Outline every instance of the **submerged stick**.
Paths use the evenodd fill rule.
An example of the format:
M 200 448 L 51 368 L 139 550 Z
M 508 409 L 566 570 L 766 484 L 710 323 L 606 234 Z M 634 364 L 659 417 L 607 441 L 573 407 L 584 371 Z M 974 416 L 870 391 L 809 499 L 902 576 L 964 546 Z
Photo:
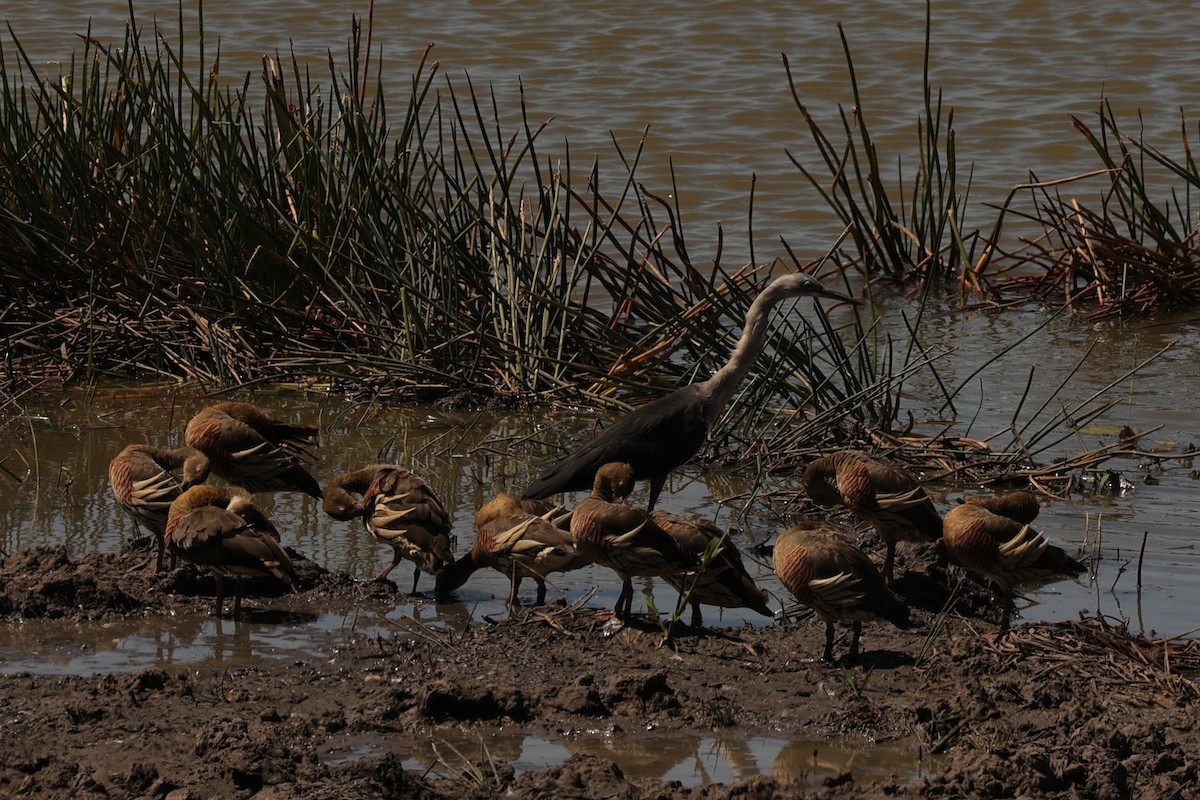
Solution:
M 1137 568 L 1137 578 L 1136 585 L 1139 592 L 1142 586 L 1142 570 L 1148 534 L 1148 531 L 1144 531 L 1140 547 Z

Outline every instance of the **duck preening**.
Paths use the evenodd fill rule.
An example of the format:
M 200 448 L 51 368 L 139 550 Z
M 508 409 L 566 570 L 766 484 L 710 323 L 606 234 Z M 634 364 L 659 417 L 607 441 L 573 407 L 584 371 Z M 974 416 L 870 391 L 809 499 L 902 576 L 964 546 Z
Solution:
M 438 495 L 420 476 L 402 467 L 386 464 L 378 464 L 335 476 L 326 486 L 323 507 L 331 517 L 344 521 L 361 517 L 367 530 L 378 541 L 393 548 L 392 562 L 372 580 L 383 581 L 403 559 L 415 564 L 412 594 L 416 594 L 421 571 L 437 576 L 446 565 L 455 561 L 450 537 L 451 519 Z
M 834 524 L 803 520 L 781 534 L 774 545 L 773 558 L 776 574 L 798 601 L 811 608 L 826 624 L 826 640 L 822 659 L 831 663 L 836 622 L 851 622 L 853 634 L 848 656 L 851 661 L 858 660 L 861 626 L 864 621 L 885 620 L 902 629 L 911 627 L 907 605 L 886 584 L 877 567 L 849 538 L 850 531 Z
M 190 447 L 164 449 L 144 444 L 127 445 L 110 463 L 108 471 L 111 490 L 119 506 L 128 513 L 156 539 L 156 571 L 162 572 L 166 542 L 165 534 L 170 506 L 185 490 L 206 480 L 209 472 L 209 460 L 198 451 Z
M 574 545 L 581 554 L 613 570 L 622 579 L 622 588 L 613 612 L 620 620 L 628 621 L 631 617 L 633 592 L 632 581 L 633 576 L 654 577 L 680 576 L 690 571 L 693 564 L 673 538 L 658 525 L 647 512 L 620 501 L 631 491 L 634 481 L 633 469 L 626 463 L 605 464 L 596 472 L 592 494 L 575 507 L 571 521 L 571 534 Z
M 275 527 L 255 505 L 248 491 L 239 487 L 202 485 L 189 488 L 171 504 L 165 537 L 172 552 L 212 573 L 218 586 L 213 611 L 218 616 L 222 615 L 225 592 L 225 578 L 234 578 L 234 618 L 240 616 L 241 582 L 242 577 L 268 576 L 281 581 L 290 588 L 297 580 L 290 558 L 279 543 L 279 534 Z
M 704 622 L 699 605 L 704 604 L 727 608 L 748 608 L 768 617 L 774 616 L 768 604 L 769 595 L 757 585 L 747 569 L 741 554 L 730 535 L 712 522 L 700 517 L 680 515 L 660 510 L 651 513 L 652 520 L 675 540 L 687 559 L 696 566 L 688 573 L 667 575 L 666 580 L 679 590 L 681 602 L 690 602 L 692 609 L 691 626 L 700 627 Z
M 950 511 L 945 517 L 944 532 L 938 547 L 950 560 L 993 581 L 1001 594 L 1000 632 L 1008 631 L 1013 609 L 1013 591 L 1020 586 L 1076 576 L 1086 571 L 1086 565 L 1060 548 L 1049 543 L 1042 534 L 1030 526 L 1041 509 L 1033 493 L 1018 491 L 998 496 L 968 500 Z
M 282 422 L 274 419 L 252 404 L 237 402 L 222 402 L 204 408 L 189 421 L 185 434 L 185 442 L 209 458 L 211 473 L 251 492 L 300 491 L 319 499 L 323 496 L 321 487 L 305 466 L 316 460 L 311 448 L 316 444 L 318 428 Z
M 825 507 L 843 506 L 874 526 L 886 548 L 883 576 L 888 586 L 893 584 L 894 559 L 897 541 L 934 543 L 942 536 L 942 519 L 932 501 L 916 479 L 901 467 L 883 458 L 855 450 L 846 450 L 816 459 L 806 467 L 802 481 L 805 491 L 816 504 Z

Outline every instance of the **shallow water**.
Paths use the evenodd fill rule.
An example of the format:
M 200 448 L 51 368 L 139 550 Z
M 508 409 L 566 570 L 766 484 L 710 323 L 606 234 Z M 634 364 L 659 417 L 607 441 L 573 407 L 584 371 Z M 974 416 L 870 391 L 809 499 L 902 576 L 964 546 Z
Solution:
M 442 71 L 461 87 L 463 73 L 494 89 L 506 125 L 515 120 L 520 80 L 534 120 L 554 117 L 545 141 L 569 139 L 575 163 L 588 164 L 593 153 L 615 166 L 609 131 L 628 153 L 651 126 L 641 177 L 650 189 L 668 195 L 673 166 L 692 254 L 698 264 L 712 259 L 718 224 L 727 231 L 725 264 L 748 258 L 749 188 L 754 180 L 754 246 L 759 260 L 779 255 L 782 236 L 809 258 L 827 249 L 837 232 L 828 212 L 787 160 L 786 151 L 812 157 L 789 94 L 779 54 L 787 53 L 803 99 L 824 125 L 835 126 L 838 103 L 852 104 L 836 23 L 841 20 L 854 54 L 868 119 L 888 161 L 911 154 L 920 110 L 923 4 L 763 3 L 558 3 L 551 14 L 537 4 L 457 1 L 439 4 L 381 3 L 375 8 L 375 38 L 389 90 L 401 92 L 426 43 L 434 40 Z M 1098 166 L 1068 117 L 1092 119 L 1102 93 L 1131 133 L 1140 109 L 1146 138 L 1174 154 L 1181 108 L 1189 120 L 1197 118 L 1192 64 L 1200 19 L 1186 2 L 1159 3 L 1150 15 L 1109 0 L 1064 11 L 1021 0 L 935 3 L 931 79 L 954 108 L 961 173 L 974 160 L 972 224 L 989 224 L 995 213 L 985 209 L 1034 168 L 1040 178 L 1061 177 Z M 947 384 L 967 383 L 951 432 L 1008 444 L 1014 424 L 1025 440 L 1064 402 L 1080 403 L 1165 345 L 1174 347 L 1114 393 L 1116 408 L 1039 457 L 1040 461 L 1109 443 L 1123 424 L 1151 432 L 1141 446 L 1173 453 L 1197 440 L 1198 330 L 1191 316 L 1095 324 L 1059 319 L 976 378 L 973 370 L 1043 321 L 1039 312 L 934 316 L 922 327 L 923 346 L 947 352 L 936 364 Z M 185 420 L 206 401 L 186 391 L 106 390 L 25 400 L 0 420 L 0 550 L 63 542 L 75 554 L 116 548 L 139 534 L 108 498 L 106 463 L 128 441 L 178 445 Z M 1033 591 L 1021 605 L 1021 618 L 1053 620 L 1094 613 L 1128 620 L 1133 630 L 1182 635 L 1199 625 L 1191 601 L 1200 591 L 1195 525 L 1200 505 L 1194 464 L 1141 457 L 1111 461 L 1133 488 L 1115 495 L 1080 492 L 1045 506 L 1038 524 L 1057 544 L 1099 554 L 1095 575 Z M 446 606 L 412 604 L 237 623 L 190 615 L 99 625 L 39 622 L 0 627 L 0 670 L 69 674 L 131 670 L 153 664 L 244 664 L 266 659 L 330 659 L 346 630 L 391 631 L 412 623 L 450 629 L 486 615 L 503 615 L 507 584 L 499 574 L 483 570 Z M 510 452 L 540 425 L 558 424 L 582 438 L 592 419 L 494 416 L 432 408 L 377 410 L 345 405 L 333 398 L 256 394 L 257 403 L 323 428 L 319 477 L 379 460 L 395 460 L 427 476 L 454 511 L 459 552 L 471 546 L 473 510 L 495 491 L 520 489 L 542 464 Z M 221 40 L 222 72 L 233 84 L 260 68 L 262 55 L 292 50 L 322 76 L 327 50 L 343 54 L 351 15 L 366 5 L 244 0 L 205 3 L 207 32 Z M 8 2 L 3 11 L 36 67 L 52 73 L 80 46 L 74 35 L 87 29 L 106 42 L 118 39 L 128 10 L 125 2 L 65 0 L 48 16 L 42 3 Z M 360 527 L 328 520 L 308 497 L 279 496 L 268 505 L 290 544 L 326 566 L 367 578 L 389 557 Z M 662 774 L 694 783 L 744 774 L 725 751 L 746 751 L 745 770 L 770 771 L 789 749 L 802 770 L 814 750 L 836 752 L 828 743 L 679 737 L 662 748 L 680 755 Z M 552 740 L 506 731 L 489 744 L 529 769 L 558 760 L 579 747 L 635 753 L 634 744 L 587 732 Z M 733 519 L 717 502 L 746 488 L 745 478 L 680 471 L 660 504 L 669 510 Z M 922 377 L 907 384 L 905 401 L 923 433 L 937 433 L 952 415 L 940 407 L 936 383 Z M 591 568 L 557 581 L 570 600 L 611 608 L 617 588 L 610 574 Z M 875 749 L 855 756 L 856 773 L 878 759 L 882 769 L 915 776 L 921 767 L 910 750 L 894 757 Z M 156 16 L 170 34 L 179 11 L 175 0 L 136 3 L 143 25 Z M 783 521 L 753 515 L 744 543 L 770 540 Z M 722 626 L 767 623 L 753 616 L 707 608 L 706 623 Z M 878 307 L 903 342 L 902 300 L 889 300 Z M 751 564 L 764 588 L 787 599 L 767 565 Z M 933 487 L 945 506 L 975 489 Z M 414 745 L 409 762 L 423 768 L 432 756 Z M 1084 365 L 1061 390 L 1058 385 L 1093 345 Z M 411 573 L 402 566 L 394 576 L 404 589 Z M 795 489 L 795 477 L 775 476 L 777 485 Z M 1031 396 L 1017 412 L 1031 368 Z
M 421 772 L 427 769 L 443 774 L 463 773 L 465 761 L 482 762 L 499 757 L 513 766 L 517 773 L 545 769 L 582 752 L 613 760 L 629 780 L 649 778 L 679 782 L 686 786 L 728 782 L 765 773 L 784 781 L 820 786 L 822 781 L 852 770 L 857 782 L 891 779 L 905 785 L 936 770 L 937 758 L 930 760 L 906 746 L 851 744 L 795 739 L 738 736 L 736 732 L 703 736 L 673 734 L 661 735 L 651 731 L 624 733 L 603 730 L 571 731 L 559 736 L 528 735 L 515 728 L 462 731 L 452 727 L 441 727 L 427 740 L 401 750 L 405 767 Z M 324 755 L 326 761 L 334 763 L 380 754 L 370 741 L 344 743 Z
M 114 389 L 50 397 L 0 426 L 0 452 L 7 473 L 0 480 L 0 549 L 7 551 L 42 544 L 66 544 L 73 555 L 115 549 L 141 534 L 110 499 L 106 464 L 127 442 L 148 441 L 171 447 L 179 443 L 186 419 L 208 401 L 173 390 Z M 1196 496 L 1190 461 L 1167 461 L 1153 469 L 1146 458 L 1114 460 L 1105 466 L 1121 471 L 1131 488 L 1122 494 L 1077 493 L 1067 500 L 1046 503 L 1038 523 L 1052 540 L 1069 549 L 1100 550 L 1096 580 L 1063 581 L 1030 594 L 1024 618 L 1051 619 L 1094 612 L 1132 619 L 1134 628 L 1182 634 L 1196 625 L 1182 599 L 1195 593 L 1197 552 L 1184 518 L 1195 511 Z M 591 418 L 503 416 L 430 407 L 378 409 L 346 405 L 332 398 L 258 394 L 254 399 L 284 418 L 321 425 L 320 460 L 314 470 L 320 480 L 376 461 L 394 461 L 419 472 L 435 487 L 453 514 L 458 553 L 471 547 L 473 511 L 498 491 L 519 491 L 547 459 L 531 441 L 583 438 Z M 326 567 L 367 579 L 386 564 L 390 551 L 373 541 L 359 523 L 339 523 L 325 516 L 312 499 L 294 493 L 263 497 L 263 506 L 284 532 L 284 541 Z M 741 506 L 721 501 L 749 491 L 753 476 L 686 469 L 674 476 L 659 504 L 668 510 L 712 517 L 721 525 L 732 525 Z M 449 615 L 448 625 L 464 615 L 503 615 L 508 582 L 501 574 L 483 569 L 456 594 L 457 603 L 418 613 Z M 1188 441 L 1177 420 L 1167 423 L 1137 398 L 1163 379 L 1152 369 L 1135 384 L 1129 406 L 1109 414 L 1113 432 L 1130 414 L 1139 430 L 1158 423 L 1172 425 L 1147 437 L 1141 446 L 1176 451 Z M 592 606 L 612 607 L 618 586 L 606 569 L 593 567 L 554 578 L 557 587 L 572 603 L 593 590 Z M 972 410 L 975 430 L 965 431 L 965 422 L 951 430 L 980 437 L 1008 426 L 1018 387 L 1005 391 L 989 378 L 984 391 L 985 408 Z M 741 547 L 770 541 L 787 523 L 760 507 L 752 510 L 739 537 Z M 1110 379 L 1111 364 L 1097 358 L 1095 368 L 1059 394 L 1068 400 L 1087 396 Z M 767 622 L 752 611 L 707 609 L 705 622 L 722 627 Z M 1104 424 L 1073 434 L 1043 459 L 1078 449 L 1078 441 L 1112 441 Z M 750 567 L 764 587 L 782 601 L 791 602 L 766 563 L 751 562 Z M 943 508 L 978 489 L 937 483 L 930 488 Z M 798 491 L 797 476 L 771 476 L 771 489 Z M 391 576 L 406 591 L 413 572 L 402 564 Z M 422 575 L 419 589 L 431 590 L 431 578 Z M 1125 362 L 1119 352 L 1111 354 L 1119 370 Z M 648 608 L 641 592 L 634 607 Z M 1139 561 L 1143 587 L 1135 584 Z M 286 653 L 288 635 L 277 646 Z M 317 631 L 337 624 L 321 621 Z M 1139 554 L 1144 531 L 1147 548 Z

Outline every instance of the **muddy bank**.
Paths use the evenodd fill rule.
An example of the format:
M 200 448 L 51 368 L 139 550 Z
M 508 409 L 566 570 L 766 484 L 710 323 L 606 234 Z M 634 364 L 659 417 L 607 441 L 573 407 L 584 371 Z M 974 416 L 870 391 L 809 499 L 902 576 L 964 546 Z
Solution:
M 670 646 L 650 620 L 614 631 L 607 614 L 586 604 L 522 610 L 512 617 L 449 629 L 415 623 L 385 636 L 348 632 L 322 659 L 262 660 L 250 665 L 218 668 L 169 664 L 122 674 L 59 677 L 26 673 L 0 675 L 0 793 L 42 797 L 529 797 L 583 798 L 878 797 L 1187 797 L 1200 793 L 1195 753 L 1200 751 L 1200 692 L 1186 675 L 1200 660 L 1190 643 L 1146 641 L 1102 620 L 1020 626 L 997 640 L 987 590 L 967 580 L 950 599 L 939 573 L 909 570 L 898 587 L 913 598 L 917 629 L 902 632 L 878 623 L 864 629 L 864 664 L 851 668 L 822 664 L 823 626 L 813 620 L 721 630 L 680 628 Z M 442 763 L 426 774 L 395 753 L 416 741 L 476 735 L 501 728 L 550 738 L 597 730 L 632 741 L 647 734 L 759 736 L 907 748 L 921 772 L 868 777 L 854 766 L 807 769 L 703 786 L 628 776 L 610 759 L 580 753 L 553 767 L 516 772 L 509 753 L 441 750 Z M 142 615 L 209 613 L 213 582 L 188 566 L 158 575 L 148 571 L 149 541 L 139 540 L 121 552 L 72 556 L 60 547 L 18 551 L 0 563 L 0 613 L 10 627 L 32 619 L 60 618 L 98 625 Z M 279 596 L 268 586 L 248 587 L 246 606 L 259 623 L 327 604 L 399 599 L 392 584 L 365 587 L 297 555 L 299 593 Z

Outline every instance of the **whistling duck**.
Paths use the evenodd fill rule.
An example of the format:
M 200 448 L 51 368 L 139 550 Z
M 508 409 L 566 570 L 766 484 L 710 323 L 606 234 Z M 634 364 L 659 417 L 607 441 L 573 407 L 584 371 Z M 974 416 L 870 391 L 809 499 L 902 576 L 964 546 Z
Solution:
M 500 495 L 482 507 L 476 515 L 477 535 L 471 551 L 443 570 L 437 581 L 437 594 L 440 598 L 463 585 L 473 572 L 482 567 L 490 567 L 510 577 L 509 605 L 520 605 L 518 590 L 523 577 L 532 577 L 537 585 L 536 605 L 544 605 L 546 596 L 546 576 L 552 572 L 565 572 L 586 566 L 592 560 L 579 553 L 573 545 L 570 534 L 546 518 L 559 510 L 550 506 L 544 512 L 546 516 L 520 511 L 527 504 L 508 495 Z
M 133 444 L 125 447 L 109 464 L 109 478 L 111 490 L 118 504 L 155 537 L 157 548 L 156 571 L 162 572 L 165 546 L 165 533 L 170 505 L 183 491 L 206 480 L 209 470 L 208 459 L 193 448 L 182 447 L 169 450 L 142 444 Z
M 885 619 L 903 630 L 911 627 L 907 605 L 886 585 L 877 567 L 848 537 L 850 531 L 834 524 L 802 520 L 779 536 L 773 550 L 774 568 L 781 581 L 801 603 L 810 607 L 826 624 L 826 642 L 822 657 L 825 662 L 833 662 L 834 622 L 851 621 L 854 629 L 848 659 L 857 660 L 862 621 Z
M 972 499 L 952 509 L 945 517 L 944 532 L 939 548 L 954 562 L 993 581 L 1000 590 L 1002 610 L 1000 632 L 1008 631 L 1013 605 L 1013 590 L 1022 584 L 1041 583 L 1082 574 L 1087 567 L 1060 548 L 1048 543 L 1042 534 L 1029 526 L 1040 510 L 1037 498 L 1030 492 L 1018 491 L 999 496 Z
M 803 476 L 804 489 L 814 503 L 824 507 L 842 505 L 873 525 L 885 544 L 886 552 L 883 573 L 887 585 L 892 585 L 895 549 L 898 541 L 935 543 L 942 534 L 942 520 L 932 501 L 917 481 L 902 468 L 885 459 L 854 450 L 846 450 L 816 459 L 808 465 Z
M 240 616 L 241 577 L 270 576 L 282 581 L 290 588 L 296 580 L 291 561 L 278 542 L 278 531 L 254 504 L 248 491 L 240 487 L 203 485 L 193 487 L 182 493 L 170 506 L 166 538 L 171 551 L 214 574 L 217 586 L 213 612 L 219 617 L 222 613 L 225 591 L 224 578 L 233 577 L 235 598 L 234 617 Z
M 510 494 L 502 492 L 479 508 L 476 515 L 476 528 L 481 527 L 491 520 L 504 516 L 535 515 L 543 518 L 565 531 L 569 531 L 571 512 L 560 506 L 542 500 L 523 498 L 517 498 Z
M 703 623 L 700 607 L 701 603 L 728 608 L 749 608 L 769 617 L 774 615 L 768 605 L 769 594 L 757 586 L 745 566 L 741 555 L 734 541 L 714 523 L 700 517 L 684 516 L 660 510 L 651 513 L 652 519 L 675 540 L 681 549 L 696 565 L 695 570 L 685 575 L 669 575 L 665 578 L 681 592 L 681 599 L 691 602 L 693 612 L 691 623 L 692 627 L 700 627 Z
M 444 505 L 432 488 L 418 475 L 398 466 L 379 464 L 337 476 L 326 485 L 323 510 L 333 518 L 343 521 L 362 516 L 366 528 L 375 539 L 392 547 L 394 552 L 392 562 L 372 580 L 381 581 L 405 558 L 415 564 L 412 594 L 416 594 L 421 571 L 436 575 L 454 559 L 450 537 L 451 521 Z M 355 494 L 362 496 L 360 501 L 353 499 Z
M 525 491 L 524 497 L 542 499 L 557 493 L 590 489 L 599 468 L 608 463 L 620 462 L 629 463 L 636 480 L 646 479 L 651 483 L 647 511 L 652 510 L 670 472 L 684 464 L 701 449 L 712 426 L 762 351 L 768 328 L 770 310 L 783 299 L 805 296 L 823 297 L 854 303 L 851 298 L 826 288 L 811 276 L 801 272 L 778 277 L 766 286 L 750 305 L 743 327 L 743 333 L 726 364 L 705 381 L 688 385 L 625 414 L 570 455 L 545 470 Z
M 596 562 L 614 570 L 622 580 L 622 588 L 614 610 L 619 619 L 630 620 L 633 594 L 632 576 L 676 576 L 688 572 L 692 563 L 673 538 L 658 526 L 647 512 L 616 501 L 629 495 L 634 482 L 634 472 L 628 463 L 614 463 L 602 466 L 596 473 L 592 494 L 577 505 L 572 514 L 571 533 L 576 549 Z
M 273 419 L 252 404 L 237 402 L 222 402 L 204 408 L 189 421 L 185 435 L 186 443 L 208 456 L 212 473 L 234 485 L 240 486 L 252 492 L 301 491 L 319 500 L 322 496 L 321 486 L 305 467 L 316 459 L 311 449 L 315 445 L 318 429 L 310 426 L 286 423 Z

